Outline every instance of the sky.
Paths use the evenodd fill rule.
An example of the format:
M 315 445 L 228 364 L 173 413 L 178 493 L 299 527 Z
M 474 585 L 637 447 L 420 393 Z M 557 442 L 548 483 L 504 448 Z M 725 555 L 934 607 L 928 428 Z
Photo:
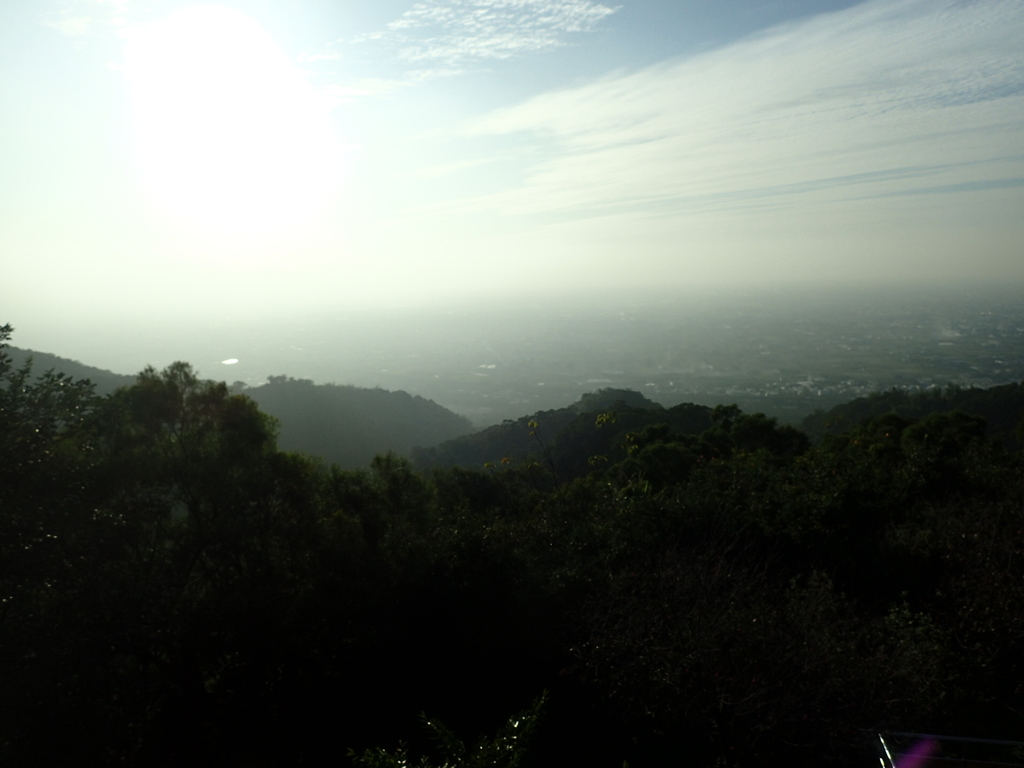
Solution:
M 691 290 L 705 286 L 886 282 L 1024 281 L 1024 3 L 1019 0 L 724 0 L 712 3 L 683 0 L 374 0 L 243 0 L 210 5 L 168 0 L 3 0 L 0 16 L 0 317 L 20 329 L 14 343 L 45 349 L 51 332 L 68 323 L 171 324 L 181 317 L 270 316 L 343 307 L 397 307 L 618 291 Z

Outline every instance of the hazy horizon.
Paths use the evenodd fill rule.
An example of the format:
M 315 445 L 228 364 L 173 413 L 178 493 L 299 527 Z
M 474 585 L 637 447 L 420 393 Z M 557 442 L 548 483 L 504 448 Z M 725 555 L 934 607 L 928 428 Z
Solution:
M 96 324 L 80 323 L 74 317 L 49 315 L 34 323 L 31 314 L 10 313 L 4 320 L 15 328 L 12 345 L 53 354 L 121 374 L 132 375 L 148 365 L 157 366 L 185 358 L 210 378 L 229 376 L 234 368 L 222 366 L 222 360 L 237 357 L 239 338 L 273 339 L 283 344 L 294 330 L 323 323 L 351 322 L 351 333 L 344 336 L 345 343 L 358 343 L 384 334 L 399 337 L 420 332 L 416 324 L 423 318 L 453 320 L 453 344 L 459 343 L 459 337 L 481 336 L 488 326 L 514 337 L 518 325 L 543 329 L 546 317 L 566 318 L 641 312 L 667 314 L 704 323 L 741 310 L 753 304 L 780 316 L 809 315 L 861 308 L 869 311 L 906 304 L 916 309 L 926 306 L 951 315 L 966 305 L 995 301 L 1024 306 L 1024 278 L 1018 283 L 878 283 L 860 284 L 718 285 L 638 290 L 534 293 L 501 299 L 490 296 L 466 297 L 457 302 L 408 302 L 370 306 L 355 304 L 303 309 L 287 312 L 255 308 L 249 311 L 183 314 L 172 321 L 141 315 L 129 326 L 121 325 L 117 311 L 99 309 Z M 277 371 L 298 377 L 309 377 L 307 371 Z M 194 359 L 196 348 L 208 348 L 203 357 Z M 314 377 L 318 383 L 351 383 Z M 459 318 L 474 318 L 465 326 L 456 324 Z
M 1024 293 L 1018 285 L 931 288 L 893 285 L 864 287 L 667 291 L 628 296 L 621 292 L 552 302 L 533 296 L 514 301 L 381 309 L 342 309 L 257 318 L 223 317 L 211 320 L 183 317 L 176 325 L 76 325 L 60 322 L 49 328 L 15 328 L 14 346 L 58 355 L 121 374 L 133 375 L 149 364 L 160 370 L 176 360 L 189 361 L 202 377 L 256 387 L 279 375 L 315 382 L 401 390 L 433 400 L 481 426 L 571 404 L 584 393 L 607 387 L 638 390 L 665 407 L 688 401 L 706 405 L 733 403 L 796 423 L 807 413 L 892 387 L 913 391 L 952 385 L 989 387 L 1024 380 Z

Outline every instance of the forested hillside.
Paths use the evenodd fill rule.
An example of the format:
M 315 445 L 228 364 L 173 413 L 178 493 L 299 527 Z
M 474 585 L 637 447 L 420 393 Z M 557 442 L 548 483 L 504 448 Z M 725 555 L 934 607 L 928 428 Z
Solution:
M 232 385 L 232 392 L 244 393 L 258 404 L 262 410 L 278 419 L 278 442 L 282 449 L 304 452 L 349 469 L 366 466 L 376 454 L 390 451 L 408 456 L 415 447 L 428 447 L 474 430 L 471 422 L 430 400 L 403 392 L 335 385 L 316 385 L 311 381 L 273 375 L 265 386 L 247 387 L 240 382 Z M 9 347 L 7 352 L 13 365 L 19 368 L 32 359 L 33 376 L 38 376 L 50 370 L 78 380 L 93 382 L 97 394 L 106 395 L 135 382 L 135 377 L 122 375 L 47 353 Z
M 735 406 L 712 408 L 686 403 L 667 409 L 636 392 L 608 388 L 584 395 L 578 402 L 566 408 L 542 412 L 445 442 L 433 448 L 413 451 L 414 464 L 420 468 L 543 466 L 557 482 L 565 482 L 613 467 L 618 474 L 638 473 L 647 478 L 660 477 L 662 473 L 679 474 L 695 460 L 694 450 L 706 452 L 715 448 L 712 444 L 725 429 L 732 431 L 732 439 L 749 451 L 763 446 L 798 453 L 807 447 L 807 437 L 790 427 L 782 426 L 761 414 L 746 416 Z
M 90 386 L 55 374 L 35 379 L 0 352 L 0 759 L 5 766 L 237 766 L 320 765 L 399 766 L 403 742 L 411 764 L 466 766 L 726 766 L 878 764 L 867 737 L 880 729 L 1009 739 L 1024 732 L 1024 458 L 989 440 L 983 420 L 955 412 L 911 420 L 891 413 L 812 445 L 805 434 L 729 405 L 690 413 L 708 420 L 700 432 L 671 423 L 671 412 L 598 401 L 571 416 L 564 434 L 586 436 L 577 443 L 590 474 L 568 480 L 544 453 L 487 467 L 439 468 L 421 473 L 396 455 L 377 456 L 367 468 L 348 472 L 277 448 L 273 421 L 251 398 L 197 377 L 187 363 L 143 372 L 132 386 L 99 398 Z
M 471 423 L 434 402 L 408 393 L 337 385 L 316 385 L 311 381 L 272 375 L 266 385 L 236 391 L 242 392 L 280 422 L 278 441 L 281 449 L 306 452 L 347 469 L 367 466 L 376 454 L 392 451 L 407 456 L 415 446 L 429 446 L 473 431 Z
M 473 467 L 542 461 L 561 478 L 567 480 L 587 474 L 593 469 L 590 460 L 600 455 L 600 462 L 625 458 L 625 435 L 652 425 L 663 424 L 676 431 L 687 433 L 699 433 L 710 427 L 710 408 L 688 404 L 666 409 L 634 391 L 606 388 L 582 396 L 579 401 L 565 408 L 543 411 L 444 442 L 433 448 L 415 450 L 412 455 L 415 465 L 421 469 L 462 466 Z
M 51 370 L 79 380 L 88 380 L 94 384 L 96 393 L 103 395 L 111 393 L 119 387 L 128 386 L 134 383 L 136 377 L 123 375 L 48 353 L 12 347 L 8 347 L 6 351 L 14 367 L 22 367 L 30 358 L 33 363 L 32 368 L 36 376 Z
M 949 386 L 944 389 L 936 388 L 926 392 L 912 393 L 894 389 L 859 398 L 825 411 L 819 411 L 806 418 L 802 424 L 803 429 L 814 435 L 837 434 L 870 419 L 891 413 L 907 418 L 918 419 L 936 413 L 959 411 L 984 418 L 991 434 L 1014 448 L 1021 446 L 1014 430 L 1024 417 L 1024 387 L 1020 382 L 986 389 Z

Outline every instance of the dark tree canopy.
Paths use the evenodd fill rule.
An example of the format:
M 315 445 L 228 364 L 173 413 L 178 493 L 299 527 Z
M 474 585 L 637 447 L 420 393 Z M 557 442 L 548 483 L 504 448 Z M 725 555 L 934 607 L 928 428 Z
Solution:
M 448 445 L 427 472 L 394 453 L 378 455 L 363 469 L 346 469 L 278 449 L 276 420 L 222 383 L 201 380 L 186 362 L 141 372 L 132 384 L 99 399 L 89 383 L 13 365 L 3 350 L 13 329 L 0 327 L 0 761 L 5 765 L 176 766 L 322 765 L 326 754 L 344 765 L 648 766 L 865 765 L 875 760 L 864 735 L 881 730 L 957 733 L 999 739 L 1024 732 L 1024 510 L 1023 457 L 991 439 L 982 418 L 960 412 L 887 413 L 811 444 L 805 433 L 735 407 L 637 408 L 624 401 L 542 413 Z

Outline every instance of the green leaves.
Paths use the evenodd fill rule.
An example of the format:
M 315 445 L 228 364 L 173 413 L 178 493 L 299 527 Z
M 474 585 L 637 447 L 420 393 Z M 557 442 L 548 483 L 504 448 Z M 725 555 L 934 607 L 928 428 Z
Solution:
M 403 745 L 390 753 L 380 748 L 369 749 L 358 755 L 351 748 L 348 753 L 354 766 L 361 768 L 408 768 L 413 765 L 419 768 L 519 768 L 523 763 L 548 697 L 546 690 L 524 711 L 511 717 L 501 726 L 493 737 L 480 739 L 474 746 L 468 746 L 438 720 L 429 718 L 421 713 L 421 721 L 431 736 L 442 762 L 436 764 L 423 755 L 418 763 L 410 763 L 406 749 Z

